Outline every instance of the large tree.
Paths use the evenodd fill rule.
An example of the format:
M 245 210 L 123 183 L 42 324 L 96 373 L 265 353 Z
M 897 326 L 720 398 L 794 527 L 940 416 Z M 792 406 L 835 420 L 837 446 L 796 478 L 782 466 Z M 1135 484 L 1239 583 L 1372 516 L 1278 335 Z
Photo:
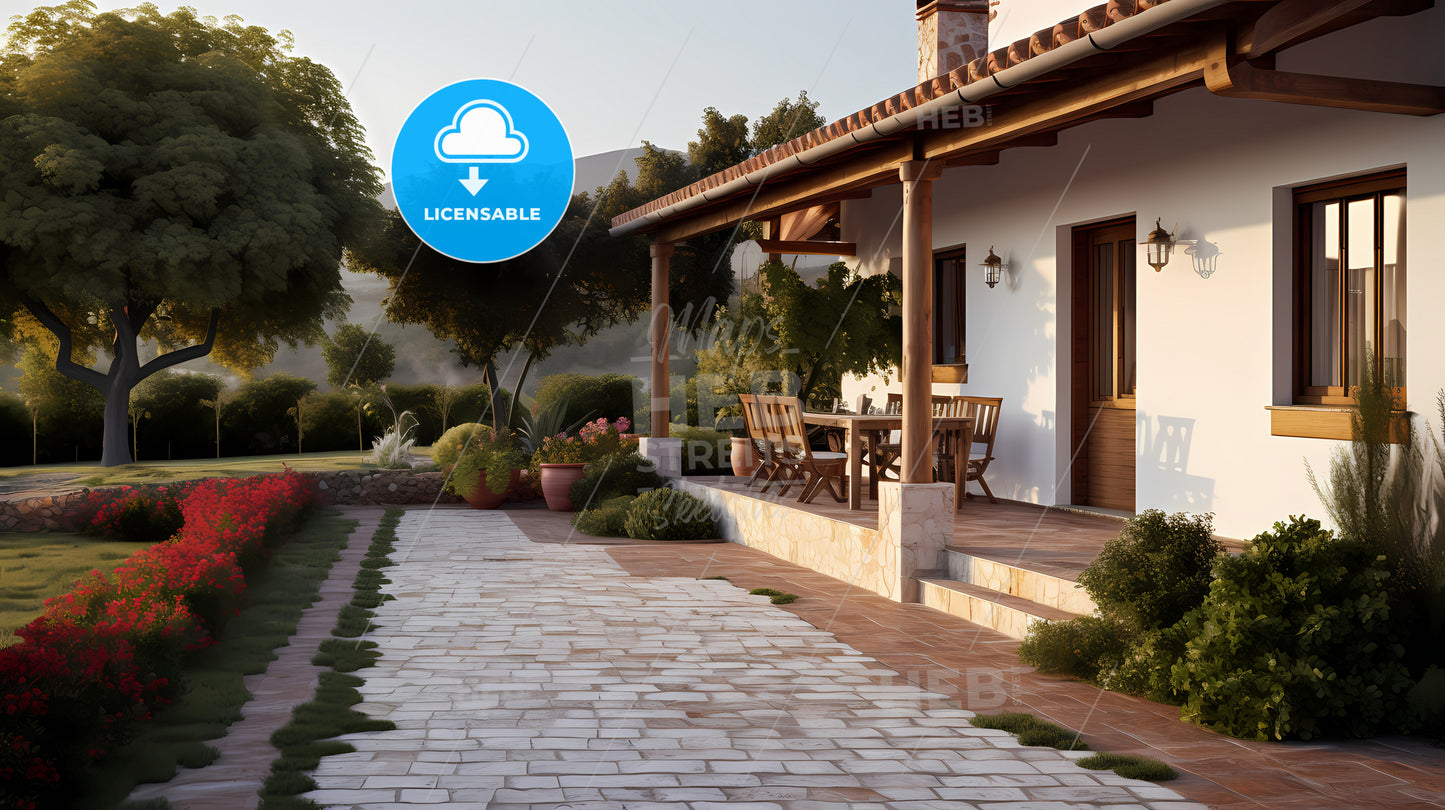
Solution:
M 340 317 L 349 301 L 341 286 L 339 263 L 344 248 L 358 240 L 378 215 L 379 176 L 339 83 L 327 68 L 289 53 L 291 37 L 244 24 L 230 16 L 222 24 L 183 8 L 164 16 L 153 6 L 102 14 L 84 0 L 39 9 L 9 25 L 0 57 L 0 318 L 20 310 L 19 328 L 50 331 L 58 342 L 57 369 L 105 395 L 103 465 L 128 463 L 127 408 L 133 386 L 152 373 L 210 354 L 221 364 L 246 370 L 269 361 L 279 346 L 323 340 L 322 317 Z M 106 372 L 74 362 L 73 351 L 101 347 L 111 355 Z M 148 339 L 165 352 L 142 364 L 137 349 Z
M 625 202 L 608 203 L 606 195 L 598 207 L 588 194 L 574 196 L 559 226 L 538 247 L 516 258 L 497 263 L 473 264 L 452 259 L 423 246 L 398 213 L 392 212 L 385 227 L 351 254 L 351 265 L 356 271 L 377 273 L 390 281 L 386 313 L 392 322 L 424 324 L 439 340 L 453 340 L 462 363 L 480 367 L 492 392 L 500 390 L 495 361 L 499 354 L 520 347 L 528 353 L 527 367 L 563 344 L 578 342 L 605 327 L 635 317 L 649 301 L 646 245 L 635 240 L 611 240 L 606 234 L 610 213 Z M 504 421 L 494 402 L 493 420 Z

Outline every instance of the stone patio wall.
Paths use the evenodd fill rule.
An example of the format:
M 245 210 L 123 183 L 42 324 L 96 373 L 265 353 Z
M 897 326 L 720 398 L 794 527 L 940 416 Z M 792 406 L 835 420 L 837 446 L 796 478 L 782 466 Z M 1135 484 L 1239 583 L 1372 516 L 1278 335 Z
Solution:
M 74 531 L 78 526 L 74 513 L 87 497 L 87 489 L 53 495 L 40 496 L 13 501 L 0 501 L 0 532 Z

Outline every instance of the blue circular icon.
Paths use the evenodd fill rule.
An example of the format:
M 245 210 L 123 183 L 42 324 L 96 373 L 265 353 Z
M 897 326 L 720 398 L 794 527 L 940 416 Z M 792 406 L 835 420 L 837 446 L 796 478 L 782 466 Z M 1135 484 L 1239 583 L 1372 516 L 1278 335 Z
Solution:
M 498 262 L 521 255 L 542 242 L 557 227 L 570 201 L 575 169 L 570 142 L 560 120 L 541 99 L 518 85 L 495 79 L 470 79 L 442 87 L 417 105 L 401 127 L 394 149 L 391 175 L 396 205 L 408 225 L 429 247 L 451 258 L 471 262 Z

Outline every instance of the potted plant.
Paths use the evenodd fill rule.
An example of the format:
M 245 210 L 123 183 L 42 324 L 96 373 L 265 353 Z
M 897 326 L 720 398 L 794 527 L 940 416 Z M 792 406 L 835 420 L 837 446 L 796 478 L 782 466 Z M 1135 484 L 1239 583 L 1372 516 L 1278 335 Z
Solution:
M 745 478 L 751 476 L 756 470 L 761 461 L 751 437 L 745 435 L 731 437 L 731 450 L 730 459 L 733 475 Z
M 532 455 L 532 464 L 539 472 L 540 485 L 549 509 L 556 511 L 571 511 L 575 508 L 569 494 L 572 484 L 583 477 L 586 463 L 608 455 L 636 450 L 636 442 L 622 439 L 622 432 L 630 428 L 630 420 L 622 418 L 611 424 L 605 417 L 582 425 L 575 437 L 562 434 L 546 437 Z
M 447 487 L 449 491 L 462 497 L 476 509 L 495 509 L 504 502 L 510 490 L 517 485 L 524 458 L 511 432 L 488 431 L 479 431 L 475 441 L 470 444 L 458 458 L 449 477 Z

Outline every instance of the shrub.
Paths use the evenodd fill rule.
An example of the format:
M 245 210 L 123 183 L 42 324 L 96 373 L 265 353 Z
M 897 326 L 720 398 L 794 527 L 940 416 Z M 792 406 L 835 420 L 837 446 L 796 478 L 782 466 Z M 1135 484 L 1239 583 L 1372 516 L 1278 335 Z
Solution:
M 309 452 L 320 451 L 361 450 L 364 436 L 374 436 L 376 431 L 384 429 L 386 421 L 374 407 L 363 408 L 358 426 L 357 399 L 352 392 L 313 392 L 305 396 L 302 406 L 303 449 Z
M 691 427 L 676 423 L 669 426 L 670 437 L 683 439 L 682 455 L 685 474 L 713 471 L 725 468 L 730 464 L 731 440 L 733 434 L 705 427 Z
M 629 506 L 636 500 L 636 496 L 628 495 L 620 495 L 601 502 L 597 505 L 578 512 L 573 519 L 574 526 L 584 534 L 600 537 L 628 537 L 626 526 Z
M 625 527 L 628 536 L 634 539 L 659 540 L 691 540 L 716 537 L 716 526 L 709 506 L 703 501 L 689 494 L 674 489 L 656 489 L 638 496 L 628 509 Z
M 1386 562 L 1358 540 L 1336 538 L 1316 521 L 1298 517 L 1256 537 L 1243 557 L 1220 557 L 1215 568 L 1217 576 L 1204 603 L 1185 618 L 1182 629 L 1189 638 L 1183 659 L 1174 665 L 1170 683 L 1184 695 L 1183 717 L 1235 736 L 1254 739 L 1310 738 L 1322 734 L 1364 735 L 1372 732 L 1398 713 L 1410 683 L 1397 627 L 1391 623 Z
M 89 516 L 84 525 L 84 532 L 116 540 L 157 543 L 167 540 L 182 528 L 183 522 L 180 503 L 194 485 L 183 483 L 163 486 L 134 488 L 128 486 L 91 492 L 82 508 L 82 513 Z
M 202 457 L 215 456 L 215 414 L 211 407 L 201 404 L 201 400 L 215 400 L 221 393 L 223 385 L 220 377 L 213 375 L 164 371 L 143 379 L 134 389 L 132 401 L 134 407 L 149 414 L 136 434 L 138 442 L 137 457 L 148 459 Z
M 624 417 L 611 424 L 604 418 L 600 418 L 582 425 L 575 436 L 558 435 L 545 437 L 540 446 L 534 449 L 530 463 L 531 469 L 536 471 L 542 463 L 588 463 L 613 455 L 635 451 L 638 445 L 635 439 L 622 439 L 621 434 L 630 428 L 630 420 Z
M 448 491 L 465 497 L 472 492 L 484 481 L 488 491 L 496 495 L 505 492 L 509 484 L 512 470 L 524 466 L 525 460 L 517 448 L 515 438 L 509 432 L 497 433 L 484 427 L 458 458 L 447 484 Z
M 1224 549 L 1211 535 L 1211 516 L 1167 515 L 1158 510 L 1146 510 L 1128 522 L 1121 534 L 1106 543 L 1101 553 L 1078 577 L 1103 614 L 1112 616 L 1141 631 L 1153 631 L 1175 624 L 1191 609 L 1200 604 L 1209 590 L 1212 562 Z
M 596 376 L 568 373 L 546 376 L 539 382 L 535 396 L 535 411 L 539 411 L 558 401 L 565 403 L 562 424 L 568 425 L 581 420 L 602 418 L 612 420 L 624 417 L 633 418 L 633 377 L 626 375 L 611 373 Z
M 588 463 L 584 470 L 584 477 L 573 483 L 569 495 L 573 504 L 585 504 L 591 502 L 599 502 L 623 495 L 635 496 L 645 491 L 665 487 L 667 481 L 656 472 L 655 464 L 649 459 L 637 453 L 615 453 Z
M 1126 625 L 1116 619 L 1107 617 L 1085 616 L 1068 621 L 1036 622 L 1030 626 L 1027 637 L 1020 645 L 1019 656 L 1021 661 L 1044 671 L 1067 675 L 1093 681 L 1100 677 L 1101 671 L 1105 675 L 1122 661 L 1128 652 L 1133 634 Z
M 442 434 L 432 446 L 432 456 L 435 463 L 443 468 L 454 465 L 460 456 L 465 445 L 474 441 L 478 441 L 486 437 L 490 431 L 488 427 L 475 422 L 467 422 L 452 427 Z M 479 435 L 473 436 L 478 431 L 482 431 Z
M 1178 705 L 1181 700 L 1171 682 L 1171 669 L 1183 657 L 1189 637 L 1182 622 L 1160 631 L 1144 633 L 1131 644 L 1117 670 L 1107 683 L 1109 689 L 1136 695 L 1158 702 Z
M 304 396 L 317 388 L 314 382 L 287 374 L 277 373 L 262 379 L 248 381 L 242 385 L 221 410 L 223 451 L 228 455 L 253 455 L 296 450 L 297 426 L 294 417 L 288 414 Z

